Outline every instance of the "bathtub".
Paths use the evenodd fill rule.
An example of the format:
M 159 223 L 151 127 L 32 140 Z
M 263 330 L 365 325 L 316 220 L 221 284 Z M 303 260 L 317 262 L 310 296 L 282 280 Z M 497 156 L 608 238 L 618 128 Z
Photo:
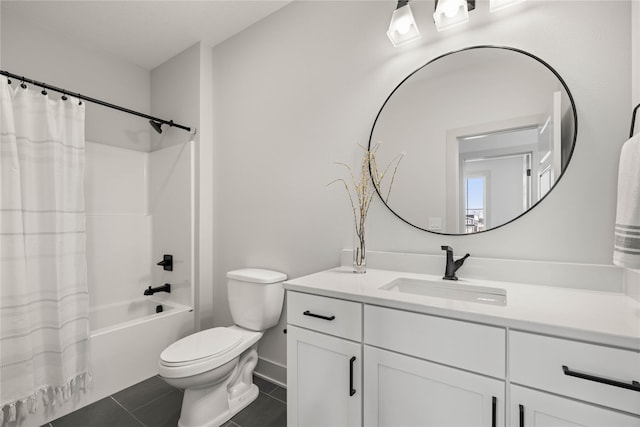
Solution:
M 157 320 L 162 317 L 173 315 L 183 311 L 190 311 L 189 307 L 182 306 L 178 304 L 159 300 L 154 298 L 142 298 L 137 300 L 113 304 L 92 308 L 90 312 L 91 337 L 94 339 L 101 335 L 135 325 Z
M 153 297 L 147 297 L 136 300 L 96 307 L 90 310 L 91 339 L 92 385 L 85 393 L 79 393 L 63 404 L 55 407 L 53 411 L 41 411 L 34 415 L 39 419 L 31 418 L 28 424 L 41 425 L 110 395 L 157 374 L 159 355 L 168 345 L 194 331 L 194 311 L 189 307 L 166 301 Z M 162 306 L 162 312 L 156 313 L 157 306 Z

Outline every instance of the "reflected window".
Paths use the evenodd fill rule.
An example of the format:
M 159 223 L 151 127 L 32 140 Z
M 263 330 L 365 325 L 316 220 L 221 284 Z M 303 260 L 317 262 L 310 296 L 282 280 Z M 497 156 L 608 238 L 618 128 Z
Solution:
M 475 233 L 479 231 L 483 231 L 485 227 L 486 199 L 486 176 L 473 176 L 466 178 L 465 229 L 465 233 Z

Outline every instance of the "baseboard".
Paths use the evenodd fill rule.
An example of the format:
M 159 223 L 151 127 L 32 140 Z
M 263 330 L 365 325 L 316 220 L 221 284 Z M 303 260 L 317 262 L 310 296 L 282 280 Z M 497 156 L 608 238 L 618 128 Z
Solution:
M 254 375 L 273 383 L 281 387 L 286 388 L 286 366 L 285 366 L 273 361 L 259 357 L 257 365 L 254 371 Z

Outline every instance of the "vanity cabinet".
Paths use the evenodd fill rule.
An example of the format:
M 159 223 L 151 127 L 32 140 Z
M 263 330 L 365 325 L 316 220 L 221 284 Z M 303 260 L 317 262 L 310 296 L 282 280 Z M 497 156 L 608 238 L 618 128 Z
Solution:
M 505 329 L 405 311 L 369 305 L 365 305 L 364 345 L 364 375 L 366 387 L 364 394 L 364 426 L 482 426 L 490 427 L 505 426 L 505 352 L 506 340 Z
M 547 426 L 565 426 L 640 427 L 640 352 L 517 331 L 510 331 L 509 340 L 511 395 L 511 425 L 520 427 Z M 531 387 L 541 391 L 535 391 L 524 387 Z
M 364 426 L 415 426 L 428 427 L 461 426 L 491 427 L 504 426 L 504 401 L 505 387 L 504 382 L 415 358 L 365 345 L 364 350 L 364 378 L 366 378 L 366 388 L 364 392 Z
M 636 349 L 626 349 L 549 336 L 499 325 L 491 325 L 399 309 L 288 290 L 287 312 L 288 316 L 288 426 L 391 426 L 574 427 L 640 427 L 640 352 Z
M 287 380 L 288 386 L 287 423 L 289 427 L 311 427 L 316 426 L 349 427 L 362 425 L 362 382 L 361 378 L 362 360 L 361 330 L 362 304 L 329 298 L 288 291 L 287 314 L 288 318 L 287 335 Z
M 640 418 L 582 402 L 518 386 L 512 385 L 510 389 L 511 407 L 510 427 L 517 427 L 634 427 L 640 427 Z

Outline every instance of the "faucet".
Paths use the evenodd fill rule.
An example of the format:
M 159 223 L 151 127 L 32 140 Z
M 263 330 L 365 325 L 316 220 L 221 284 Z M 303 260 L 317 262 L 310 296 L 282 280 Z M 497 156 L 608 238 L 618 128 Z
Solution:
M 170 293 L 171 291 L 171 285 L 167 283 L 162 286 L 154 287 L 153 289 L 150 285 L 144 292 L 144 296 L 145 294 L 146 296 L 155 294 L 157 292 L 165 292 Z
M 449 246 L 441 246 L 442 250 L 446 251 L 446 261 L 445 274 L 442 279 L 449 280 L 459 280 L 455 273 L 463 264 L 466 258 L 467 258 L 471 255 L 468 253 L 461 258 L 455 261 L 453 259 L 453 249 Z

